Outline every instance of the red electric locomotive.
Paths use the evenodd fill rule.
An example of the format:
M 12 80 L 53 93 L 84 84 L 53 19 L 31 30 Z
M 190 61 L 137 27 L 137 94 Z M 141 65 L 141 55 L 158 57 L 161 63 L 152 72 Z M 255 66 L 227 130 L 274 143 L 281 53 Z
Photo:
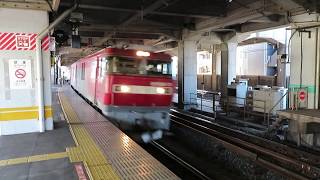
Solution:
M 121 129 L 128 130 L 136 130 L 137 128 L 144 131 L 142 138 L 144 141 L 161 138 L 163 130 L 169 129 L 169 117 L 168 113 L 172 98 L 174 88 L 171 72 L 171 56 L 163 53 L 154 53 L 142 51 L 112 48 L 106 48 L 100 51 L 79 60 L 71 65 L 71 84 L 74 89 L 101 110 L 104 114 L 117 122 Z

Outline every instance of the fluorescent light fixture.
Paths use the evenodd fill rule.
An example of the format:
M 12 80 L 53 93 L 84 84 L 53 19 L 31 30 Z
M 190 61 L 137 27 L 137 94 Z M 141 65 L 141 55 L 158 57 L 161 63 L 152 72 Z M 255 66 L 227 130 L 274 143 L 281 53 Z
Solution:
M 176 56 L 172 56 L 171 60 L 172 59 L 174 61 L 178 61 L 178 57 Z

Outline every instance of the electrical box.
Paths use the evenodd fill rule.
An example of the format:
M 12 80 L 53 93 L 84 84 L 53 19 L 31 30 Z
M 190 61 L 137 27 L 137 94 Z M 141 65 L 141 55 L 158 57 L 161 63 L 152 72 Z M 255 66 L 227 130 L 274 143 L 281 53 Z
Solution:
M 253 111 L 264 113 L 269 113 L 269 111 L 272 115 L 276 115 L 276 111 L 286 109 L 286 101 L 287 103 L 286 97 L 287 89 L 283 88 L 276 87 L 272 88 L 268 87 L 270 88 L 264 88 L 252 90 Z
M 72 22 L 76 23 L 83 22 L 84 16 L 83 18 L 83 13 L 77 12 L 72 12 L 70 15 L 69 21 Z
M 235 82 L 230 85 L 227 86 L 227 94 L 229 102 L 230 105 L 242 107 L 245 105 L 245 100 L 247 95 L 248 85 L 248 80 L 241 80 L 241 79 L 237 82 Z

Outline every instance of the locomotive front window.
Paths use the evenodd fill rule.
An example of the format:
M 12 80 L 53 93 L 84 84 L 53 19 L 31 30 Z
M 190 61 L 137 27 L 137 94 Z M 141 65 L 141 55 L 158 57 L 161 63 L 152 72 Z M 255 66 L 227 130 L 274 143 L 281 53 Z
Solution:
M 171 63 L 164 61 L 153 60 L 149 60 L 148 59 L 146 68 L 147 74 L 154 75 L 171 75 Z
M 131 58 L 112 56 L 114 57 L 107 57 L 105 62 L 106 64 L 106 72 L 109 73 L 133 74 L 146 75 L 167 75 L 171 76 L 172 72 L 171 71 L 171 62 L 160 60 L 152 60 L 137 58 L 138 59 Z

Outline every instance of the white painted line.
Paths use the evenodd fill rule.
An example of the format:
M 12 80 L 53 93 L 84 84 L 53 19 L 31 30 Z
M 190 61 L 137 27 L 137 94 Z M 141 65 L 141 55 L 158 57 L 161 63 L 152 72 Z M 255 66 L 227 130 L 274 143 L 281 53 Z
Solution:
M 61 121 L 65 121 L 64 115 L 61 113 L 60 112 L 60 117 Z

